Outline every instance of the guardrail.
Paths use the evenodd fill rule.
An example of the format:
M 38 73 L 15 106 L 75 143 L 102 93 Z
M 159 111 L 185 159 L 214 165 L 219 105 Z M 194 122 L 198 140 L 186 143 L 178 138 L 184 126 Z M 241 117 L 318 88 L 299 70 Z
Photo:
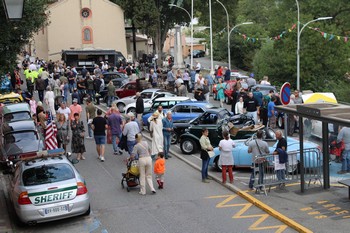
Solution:
M 285 165 L 285 171 L 279 171 L 285 175 L 284 180 L 277 176 L 277 171 L 275 170 L 276 162 L 275 157 L 279 155 L 270 154 L 259 157 L 255 159 L 254 166 L 254 171 L 255 175 L 254 180 L 254 187 L 257 192 L 263 191 L 267 196 L 267 187 L 269 193 L 272 186 L 278 186 L 283 187 L 287 183 L 297 182 L 301 181 L 301 173 L 302 173 L 300 161 L 300 151 L 288 151 L 288 161 Z M 318 181 L 322 187 L 322 168 L 323 164 L 322 159 L 322 152 L 317 148 L 310 148 L 308 149 L 304 149 L 303 153 L 304 157 L 303 172 L 304 176 L 304 180 L 308 180 L 308 187 L 311 183 L 313 180 L 315 185 L 317 181 Z

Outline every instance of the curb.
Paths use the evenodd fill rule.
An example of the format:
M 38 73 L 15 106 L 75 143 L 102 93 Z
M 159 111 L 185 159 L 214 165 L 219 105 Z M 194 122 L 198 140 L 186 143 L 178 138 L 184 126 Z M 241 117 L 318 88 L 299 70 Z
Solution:
M 214 176 L 210 174 L 212 172 L 209 172 L 209 175 L 212 179 L 228 189 L 232 191 L 252 204 L 275 218 L 279 220 L 293 229 L 299 232 L 310 233 L 312 233 L 312 231 L 284 215 L 277 211 L 272 208 L 256 198 L 244 191 L 243 191 L 236 186 L 232 184 L 222 184 L 221 180 Z M 187 159 L 183 156 L 180 156 L 172 150 L 170 148 L 169 153 L 170 153 L 177 158 L 181 160 L 190 166 L 194 168 L 199 171 L 201 171 L 201 167 L 193 163 Z M 150 137 L 146 135 L 143 135 L 144 138 L 150 141 L 152 141 Z M 106 111 L 100 107 L 96 106 L 96 107 L 100 109 L 105 113 Z

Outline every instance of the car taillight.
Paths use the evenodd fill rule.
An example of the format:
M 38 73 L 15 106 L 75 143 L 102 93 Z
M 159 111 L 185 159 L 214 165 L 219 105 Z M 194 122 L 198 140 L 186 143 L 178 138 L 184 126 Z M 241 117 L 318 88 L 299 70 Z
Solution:
M 32 204 L 30 199 L 29 198 L 28 194 L 27 192 L 24 192 L 20 193 L 20 194 L 18 198 L 18 204 L 23 205 Z
M 78 182 L 77 185 L 78 189 L 77 190 L 77 195 L 82 195 L 87 193 L 88 192 L 87 188 L 83 182 Z

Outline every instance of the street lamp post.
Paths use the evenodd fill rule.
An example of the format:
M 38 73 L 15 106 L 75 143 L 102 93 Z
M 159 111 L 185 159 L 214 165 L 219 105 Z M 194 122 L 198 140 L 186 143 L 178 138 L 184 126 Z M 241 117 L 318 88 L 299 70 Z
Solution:
M 213 74 L 214 72 L 214 67 L 213 63 L 214 65 L 213 58 L 213 43 L 212 26 L 212 13 L 211 4 L 211 0 L 209 0 L 209 12 L 210 26 L 209 24 L 210 28 L 210 48 L 211 64 L 211 73 L 209 74 Z
M 299 35 L 300 29 L 300 11 L 299 4 L 298 0 L 295 0 L 297 8 L 297 26 L 297 90 L 300 90 L 300 65 L 299 67 L 300 61 L 299 53 L 300 47 Z
M 8 20 L 18 20 L 22 19 L 23 13 L 24 4 L 24 0 L 2 0 L 4 8 L 5 8 L 5 13 Z
M 169 6 L 175 7 L 181 9 L 187 13 L 190 18 L 191 22 L 191 46 L 190 44 L 191 48 L 190 56 L 191 70 L 193 67 L 193 0 L 192 0 L 191 5 L 191 14 L 184 8 L 176 5 L 174 4 L 169 4 Z
M 300 90 L 300 36 L 302 32 L 306 26 L 313 22 L 325 20 L 331 19 L 334 17 L 319 17 L 319 18 L 312 20 L 308 22 L 302 27 L 300 31 L 298 29 L 297 42 L 297 89 Z M 298 23 L 299 25 L 299 22 Z
M 253 22 L 243 22 L 245 23 L 241 23 L 234 26 L 228 33 L 228 41 L 230 41 L 230 38 L 231 34 L 234 30 L 236 28 L 242 25 L 246 25 L 253 24 Z M 230 52 L 230 48 L 229 50 L 229 68 L 231 71 L 231 65 Z
M 231 64 L 230 49 L 230 37 L 229 32 L 230 28 L 229 23 L 229 15 L 227 10 L 223 3 L 218 0 L 216 0 L 224 9 L 226 14 L 227 20 L 227 38 L 228 52 L 228 56 L 229 70 L 231 70 Z

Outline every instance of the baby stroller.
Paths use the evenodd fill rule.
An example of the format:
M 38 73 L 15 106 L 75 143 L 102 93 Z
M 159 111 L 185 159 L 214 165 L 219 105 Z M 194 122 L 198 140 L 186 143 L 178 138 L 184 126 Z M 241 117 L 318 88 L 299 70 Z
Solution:
M 138 186 L 139 184 L 139 173 L 138 160 L 134 159 L 128 159 L 126 162 L 127 167 L 127 171 L 126 173 L 122 173 L 122 177 L 121 184 L 122 188 L 124 188 L 126 183 L 126 185 L 127 192 L 130 192 L 130 188 L 133 188 Z

